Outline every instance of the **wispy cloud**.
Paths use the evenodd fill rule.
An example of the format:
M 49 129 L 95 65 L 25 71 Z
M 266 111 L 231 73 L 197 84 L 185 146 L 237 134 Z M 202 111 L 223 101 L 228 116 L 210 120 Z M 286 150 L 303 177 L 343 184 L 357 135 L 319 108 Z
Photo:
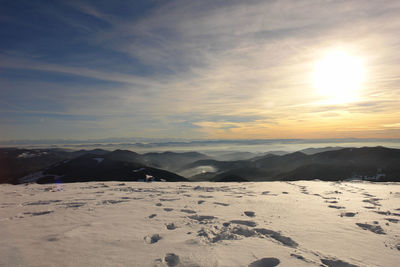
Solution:
M 395 124 L 394 118 L 400 114 L 397 108 L 400 98 L 398 71 L 400 56 L 397 52 L 400 45 L 396 34 L 400 28 L 398 16 L 400 5 L 397 1 L 366 2 L 354 1 L 207 1 L 178 1 L 151 1 L 142 5 L 119 1 L 115 4 L 84 1 L 53 4 L 41 10 L 41 18 L 70 26 L 64 28 L 65 44 L 58 42 L 56 32 L 36 24 L 35 36 L 23 32 L 32 43 L 30 47 L 17 40 L 0 54 L 0 71 L 7 74 L 9 78 L 0 78 L 1 85 L 11 89 L 0 92 L 3 106 L 0 110 L 3 114 L 13 113 L 16 123 L 20 122 L 22 129 L 29 129 L 20 113 L 33 114 L 39 118 L 49 114 L 60 115 L 41 122 L 53 127 L 65 123 L 77 130 L 86 123 L 85 116 L 90 116 L 95 123 L 83 134 L 89 136 L 91 131 L 102 131 L 104 135 L 123 136 L 136 135 L 173 136 L 180 135 L 200 137 L 229 137 L 236 138 L 281 136 L 296 137 L 327 136 L 341 126 L 350 132 L 359 126 L 347 126 L 347 120 L 360 120 L 366 130 L 391 128 L 384 126 Z M 325 52 L 338 47 L 365 59 L 368 77 L 356 102 L 340 105 L 323 105 L 311 84 L 311 75 L 314 64 Z M 9 72 L 24 73 L 26 81 L 10 78 Z M 65 115 L 82 116 L 81 124 Z M 385 132 L 389 137 L 394 132 Z
M 394 123 L 392 124 L 388 124 L 382 125 L 387 128 L 400 129 L 400 123 Z

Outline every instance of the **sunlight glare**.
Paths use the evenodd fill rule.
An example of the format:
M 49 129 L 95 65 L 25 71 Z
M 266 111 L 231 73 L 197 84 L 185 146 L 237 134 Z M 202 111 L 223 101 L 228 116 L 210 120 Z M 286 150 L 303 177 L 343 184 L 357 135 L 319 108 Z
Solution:
M 313 76 L 313 84 L 319 95 L 329 102 L 332 103 L 345 103 L 355 101 L 357 92 L 360 88 L 364 80 L 365 73 L 363 61 L 362 59 L 352 56 L 342 51 L 335 51 L 327 54 L 319 61 L 315 65 Z

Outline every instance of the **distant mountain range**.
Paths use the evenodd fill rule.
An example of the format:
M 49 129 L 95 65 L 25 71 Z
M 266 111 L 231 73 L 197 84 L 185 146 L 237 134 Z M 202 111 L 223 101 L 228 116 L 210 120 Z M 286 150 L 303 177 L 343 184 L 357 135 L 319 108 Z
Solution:
M 324 148 L 311 148 L 292 153 L 262 154 L 235 152 L 220 154 L 217 158 L 238 159 L 242 160 L 220 160 L 198 152 L 187 152 L 183 153 L 169 152 L 140 154 L 127 150 L 120 150 L 110 151 L 99 149 L 90 150 L 68 151 L 57 149 L 32 149 L 0 148 L 0 183 L 15 183 L 34 182 L 43 183 L 66 182 L 107 181 L 138 181 L 148 179 L 156 181 L 228 181 L 262 181 L 285 180 L 305 180 L 318 179 L 331 181 L 349 179 L 365 179 L 383 181 L 400 181 L 400 149 L 395 149 L 380 147 L 346 148 L 332 147 Z
M 74 158 L 90 152 L 93 154 L 103 154 L 108 151 L 97 149 L 90 151 L 78 150 L 80 151 L 71 151 L 71 152 L 59 149 L 28 149 L 6 148 L 0 148 L 0 183 L 19 183 L 19 178 L 46 168 L 61 161 Z
M 168 171 L 148 166 L 147 162 L 153 163 L 147 158 L 147 155 L 143 155 L 127 150 L 116 150 L 112 152 L 100 149 L 72 151 L 67 151 L 56 149 L 35 149 L 31 150 L 25 149 L 5 148 L 0 150 L 0 183 L 11 183 L 15 184 L 23 182 L 29 182 L 36 181 L 40 183 L 49 183 L 57 181 L 62 182 L 79 182 L 96 180 L 99 181 L 117 180 L 122 181 L 134 181 L 146 179 L 146 175 L 152 176 L 154 180 L 179 181 L 187 181 L 184 177 Z M 161 154 L 156 164 L 167 165 L 168 161 Z M 194 160 L 200 159 L 195 157 Z M 149 158 L 153 158 L 150 154 Z
M 250 160 L 238 161 L 227 161 L 203 160 L 192 163 L 183 168 L 188 169 L 198 168 L 202 166 L 212 167 L 218 171 L 211 173 L 204 173 L 188 178 L 192 180 L 212 180 L 216 181 L 229 179 L 226 177 L 234 177 L 233 180 L 238 178 L 250 181 L 289 180 L 309 180 L 313 179 L 328 180 L 341 180 L 354 178 L 375 180 L 378 176 L 380 181 L 400 181 L 400 149 L 393 149 L 382 147 L 366 147 L 362 148 L 346 148 L 328 151 L 307 155 L 301 152 L 296 152 L 280 156 L 270 154 Z
M 70 160 L 65 161 L 54 165 L 48 168 L 42 172 L 42 176 L 37 179 L 37 183 L 72 182 L 105 181 L 137 181 L 149 179 L 153 181 L 188 181 L 184 177 L 168 171 L 156 168 L 153 168 L 143 164 L 143 158 L 137 153 L 125 150 L 117 150 L 102 155 L 98 155 L 89 153 Z

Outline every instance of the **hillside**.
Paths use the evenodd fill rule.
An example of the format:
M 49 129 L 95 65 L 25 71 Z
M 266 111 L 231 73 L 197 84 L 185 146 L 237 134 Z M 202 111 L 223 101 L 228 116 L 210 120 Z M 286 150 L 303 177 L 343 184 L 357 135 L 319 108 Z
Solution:
M 239 181 L 302 180 L 320 179 L 332 181 L 350 179 L 361 179 L 383 181 L 400 181 L 400 149 L 394 149 L 382 147 L 345 148 L 339 149 L 335 148 L 306 149 L 301 151 L 282 155 L 268 154 L 245 160 L 223 161 L 214 159 L 204 154 L 193 152 L 178 153 L 174 152 L 151 153 L 141 154 L 127 150 L 121 150 L 109 151 L 97 149 L 92 150 L 66 151 L 58 149 L 18 149 L 14 148 L 0 149 L 0 183 L 35 182 L 53 182 L 61 177 L 67 182 L 99 180 L 120 180 L 133 181 L 146 179 L 146 175 L 152 176 L 157 180 L 178 181 L 187 178 L 193 181 Z M 323 151 L 316 153 L 310 152 Z
M 37 181 L 38 183 L 71 182 L 104 181 L 133 181 L 146 180 L 146 178 L 151 176 L 153 181 L 168 181 L 172 182 L 179 181 L 186 181 L 186 179 L 174 173 L 159 169 L 150 167 L 142 163 L 142 159 L 137 153 L 121 150 L 117 150 L 101 156 L 94 154 L 86 154 L 73 159 L 55 165 L 43 171 L 43 175 Z
M 54 182 L 54 177 L 63 176 L 64 181 L 88 181 L 92 179 L 103 180 L 140 180 L 145 179 L 146 175 L 150 175 L 158 179 L 164 179 L 170 181 L 181 181 L 185 179 L 182 176 L 172 173 L 177 169 L 184 165 L 189 164 L 197 160 L 210 158 L 203 154 L 195 152 L 176 153 L 172 152 L 139 154 L 128 150 L 116 150 L 111 152 L 106 150 L 99 149 L 87 150 L 69 151 L 60 149 L 29 149 L 7 148 L 0 148 L 0 183 L 8 183 L 17 184 L 21 182 L 31 182 L 36 181 L 40 178 L 39 182 Z M 140 170 L 133 173 L 132 170 Z
M 271 180 L 309 180 L 313 179 L 328 180 L 342 180 L 351 178 L 368 179 L 374 179 L 377 174 L 385 174 L 379 179 L 382 181 L 400 181 L 400 150 L 381 147 L 365 147 L 361 148 L 347 148 L 336 150 L 322 152 L 308 155 L 301 152 L 290 153 L 282 156 L 272 155 L 268 155 L 251 160 L 228 162 L 224 162 L 212 160 L 195 162 L 189 165 L 185 166 L 185 170 L 210 166 L 214 168 L 215 172 L 209 172 L 202 176 L 203 180 L 207 175 L 207 179 L 217 181 L 229 176 L 239 177 L 248 180 L 258 181 Z M 198 176 L 192 178 L 196 180 Z
M 187 152 L 179 153 L 167 151 L 166 152 L 158 153 L 155 152 L 143 154 L 142 156 L 143 160 L 146 164 L 150 166 L 164 169 L 175 172 L 179 171 L 181 167 L 199 160 L 209 159 L 210 157 L 206 155 L 196 152 Z
M 87 151 L 82 150 L 78 151 L 70 152 L 59 149 L 29 149 L 7 148 L 0 148 L 0 183 L 10 183 L 17 184 L 19 178 L 41 170 L 61 161 L 69 159 L 88 153 L 99 153 L 103 150 Z

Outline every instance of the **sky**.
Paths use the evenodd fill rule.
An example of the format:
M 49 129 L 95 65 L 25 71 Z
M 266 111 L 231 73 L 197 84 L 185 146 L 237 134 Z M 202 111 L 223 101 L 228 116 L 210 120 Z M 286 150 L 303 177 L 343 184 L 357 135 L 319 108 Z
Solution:
M 62 1 L 0 0 L 0 140 L 31 139 L 82 139 L 143 137 L 147 138 L 226 139 L 327 138 L 400 138 L 400 1 L 361 1 L 342 0 L 262 1 L 208 0 L 196 1 L 128 0 Z M 362 62 L 364 77 L 351 101 L 331 101 L 332 95 L 319 93 L 315 86 L 315 68 L 326 55 L 336 55 L 334 51 L 341 51 Z M 345 61 L 338 66 L 347 71 Z M 334 88 L 331 93 L 340 94 Z

